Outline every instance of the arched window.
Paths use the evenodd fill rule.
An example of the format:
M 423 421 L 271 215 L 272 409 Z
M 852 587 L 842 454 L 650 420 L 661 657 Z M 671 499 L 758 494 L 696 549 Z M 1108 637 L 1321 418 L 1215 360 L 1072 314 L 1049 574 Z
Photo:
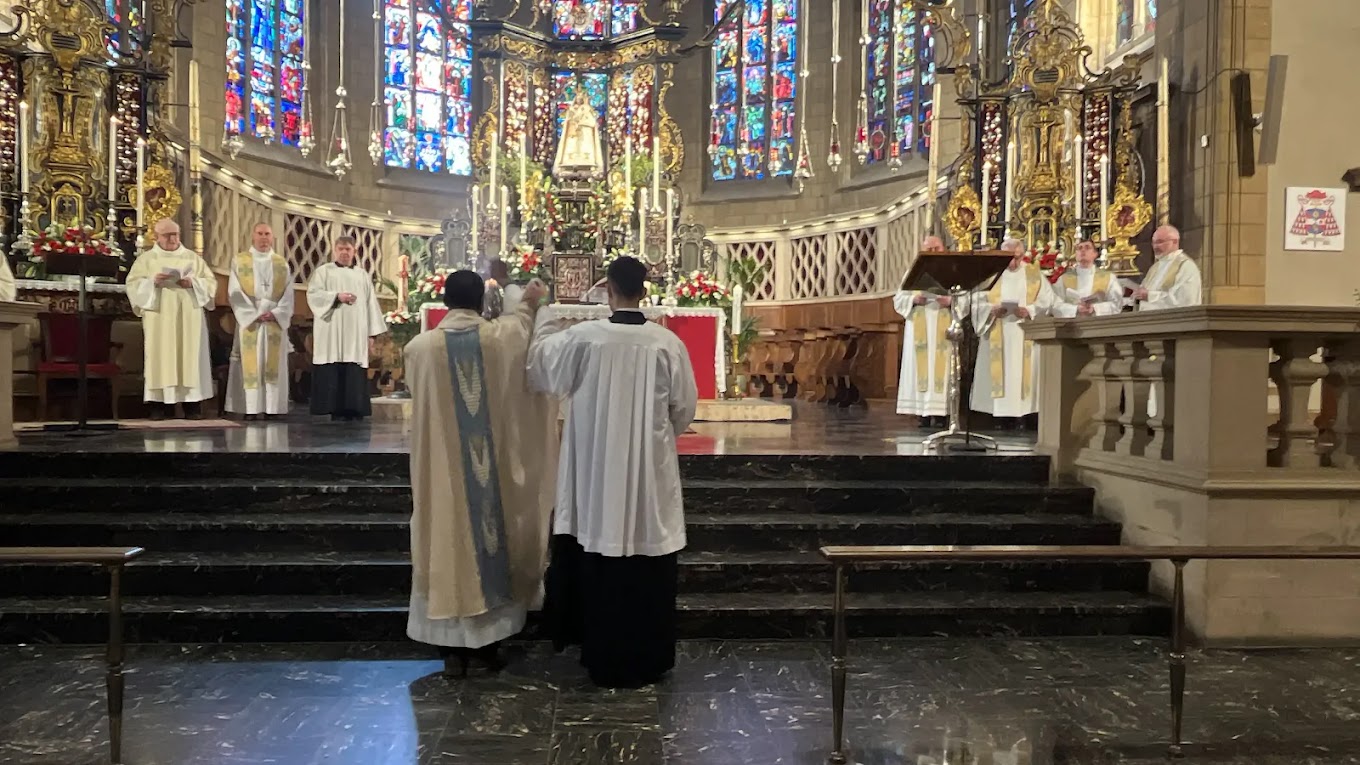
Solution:
M 472 104 L 472 54 L 470 38 L 471 0 L 383 0 L 386 124 L 384 140 L 384 163 L 391 167 L 465 175 L 471 175 L 470 129 Z
M 869 163 L 883 162 L 891 157 L 891 145 L 895 141 L 903 158 L 928 150 L 929 138 L 922 127 L 928 124 L 934 106 L 931 101 L 935 79 L 934 38 L 930 24 L 911 4 L 887 0 L 871 0 L 869 26 L 871 39 L 868 54 L 867 70 Z
M 143 0 L 105 0 L 106 9 L 110 23 L 115 29 L 106 35 L 106 48 L 111 58 L 116 59 L 126 53 L 132 53 L 139 49 L 141 30 L 144 18 Z
M 306 42 L 303 0 L 226 0 L 227 22 L 226 59 L 227 71 L 226 94 L 226 126 L 228 135 L 249 135 L 269 142 L 277 138 L 285 145 L 296 146 L 301 132 L 302 118 L 303 59 Z
M 1118 0 L 1115 28 L 1116 32 L 1116 48 L 1155 32 L 1157 12 L 1157 0 Z
M 795 103 L 797 83 L 798 0 L 746 0 L 744 12 L 716 38 L 713 54 L 714 87 L 711 105 L 712 133 L 712 177 L 716 182 L 738 179 L 755 180 L 793 175 L 795 160 Z M 715 0 L 714 21 L 721 21 L 734 0 Z
M 552 17 L 554 34 L 561 39 L 600 40 L 612 35 L 622 35 L 636 30 L 638 26 L 639 12 L 644 0 L 554 0 Z

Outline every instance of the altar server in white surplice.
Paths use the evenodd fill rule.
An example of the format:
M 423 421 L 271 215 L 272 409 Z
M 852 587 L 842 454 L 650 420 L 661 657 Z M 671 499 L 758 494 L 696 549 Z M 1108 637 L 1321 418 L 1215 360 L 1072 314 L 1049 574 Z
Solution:
M 161 419 L 171 415 L 175 404 L 183 404 L 185 416 L 194 419 L 202 418 L 201 402 L 214 394 L 205 311 L 213 302 L 217 286 L 216 278 L 206 262 L 196 253 L 180 244 L 180 227 L 173 220 L 163 219 L 154 226 L 156 245 L 138 256 L 130 269 L 126 282 L 127 294 L 134 312 L 141 318 L 144 335 L 144 399 L 148 403 L 152 419 Z
M 905 320 L 904 339 L 897 402 L 897 414 L 912 415 L 922 418 L 944 418 L 947 414 L 947 400 L 950 345 L 945 336 L 951 321 L 951 297 L 922 291 L 899 290 L 894 297 L 894 308 Z M 927 236 L 922 243 L 920 252 L 944 252 L 944 243 L 938 236 Z
M 313 367 L 310 409 L 312 415 L 331 415 L 333 420 L 357 421 L 372 413 L 366 372 L 373 349 L 373 339 L 387 331 L 387 325 L 379 304 L 370 274 L 356 264 L 356 247 L 354 238 L 343 236 L 334 241 L 334 262 L 317 268 L 309 281 L 307 299 L 314 317 L 313 336 Z
M 1012 253 L 1012 261 L 982 301 L 974 318 L 975 326 L 982 327 L 990 320 L 992 324 L 989 332 L 980 334 L 970 405 L 972 410 L 993 415 L 997 418 L 1021 418 L 1036 413 L 1040 369 L 1037 345 L 1025 338 L 1021 322 L 1050 313 L 1053 303 L 1053 292 L 1047 279 L 1038 267 L 1023 262 L 1023 243 L 1012 239 L 1003 243 L 1002 250 Z
M 1152 246 L 1156 260 L 1145 276 L 1140 287 L 1134 290 L 1133 299 L 1137 301 L 1137 311 L 1152 311 L 1202 305 L 1202 278 L 1198 266 L 1180 247 L 1180 232 L 1173 226 L 1162 226 L 1154 232 Z M 1154 383 L 1151 387 L 1148 410 L 1149 417 L 1156 417 L 1158 412 L 1157 400 L 1160 386 Z
M 526 357 L 537 311 L 547 288 L 538 280 L 529 285 L 524 302 L 514 312 L 489 321 L 483 318 L 485 285 L 479 274 L 465 270 L 448 275 L 443 302 L 451 310 L 436 328 L 417 337 L 405 347 L 406 379 L 413 397 L 410 461 L 414 509 L 411 526 L 413 580 L 406 634 L 413 639 L 440 647 L 448 666 L 456 659 L 465 674 L 469 660 L 475 658 L 495 669 L 503 664 L 497 644 L 522 630 L 528 611 L 539 606 L 545 569 L 557 465 L 557 398 L 529 392 L 526 379 Z
M 1122 311 L 1124 303 L 1123 287 L 1113 272 L 1096 267 L 1098 253 L 1092 241 L 1084 241 L 1078 244 L 1076 252 L 1076 265 L 1064 273 L 1053 286 L 1055 293 L 1053 315 L 1058 318 L 1074 318 L 1080 316 L 1101 316 L 1116 315 Z
M 14 302 L 17 298 L 17 289 L 16 280 L 10 266 L 7 258 L 0 254 L 0 302 Z
M 587 321 L 562 331 L 553 323 L 544 323 L 529 352 L 530 387 L 570 398 L 563 436 L 546 604 L 547 626 L 557 648 L 580 642 L 582 662 L 596 686 L 637 688 L 658 681 L 675 664 L 677 553 L 687 545 L 676 439 L 688 429 L 697 409 L 697 388 L 686 348 L 672 332 L 646 320 L 638 305 L 645 295 L 646 266 L 632 257 L 620 257 L 608 267 L 608 293 L 613 315 L 606 321 Z
M 227 291 L 237 327 L 232 355 L 226 401 L 227 411 L 243 414 L 247 419 L 287 414 L 289 405 L 289 371 L 288 358 L 291 345 L 288 334 L 294 307 L 293 274 L 285 259 L 274 251 L 274 234 L 269 224 L 259 223 L 253 229 L 251 250 L 233 259 Z

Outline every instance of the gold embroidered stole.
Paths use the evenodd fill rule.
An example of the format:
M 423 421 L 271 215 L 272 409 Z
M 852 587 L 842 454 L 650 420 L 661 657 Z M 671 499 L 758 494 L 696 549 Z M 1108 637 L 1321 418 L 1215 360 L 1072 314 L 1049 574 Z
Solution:
M 927 306 L 915 306 L 913 319 L 914 369 L 917 391 L 923 394 L 932 388 L 937 393 L 944 393 L 950 350 L 946 335 L 950 320 L 950 309 L 940 308 L 936 311 L 937 316 L 934 341 L 935 345 L 935 361 L 934 374 L 929 376 L 929 360 L 930 344 Z
M 1101 269 L 1096 269 L 1094 274 L 1092 288 L 1090 295 L 1105 296 L 1108 292 L 1114 276 L 1111 272 Z M 1069 270 L 1062 275 L 1061 279 L 1064 290 L 1069 289 L 1079 293 L 1079 278 L 1076 270 Z M 1066 299 L 1066 291 L 1062 297 Z
M 277 322 L 257 322 L 237 328 L 241 339 L 241 358 L 244 389 L 255 390 L 260 387 L 259 352 L 258 348 L 262 326 L 265 346 L 265 377 L 270 380 L 277 379 L 279 372 L 278 352 L 283 336 L 282 329 Z M 236 256 L 234 265 L 242 292 L 253 300 L 257 298 L 253 256 L 249 251 Z M 290 286 L 287 282 L 287 263 L 279 254 L 272 254 L 270 259 L 273 275 L 271 293 L 268 299 L 277 304 Z
M 1175 284 L 1176 280 L 1188 257 L 1189 256 L 1178 256 L 1175 263 L 1169 267 L 1165 269 L 1163 273 L 1159 274 L 1159 282 L 1154 291 L 1165 291 Z M 1155 288 L 1149 287 L 1150 290 Z
M 992 326 L 989 337 L 989 364 L 991 377 L 993 398 L 1001 398 L 1005 397 L 1005 367 L 1003 322 L 997 321 Z M 1023 344 L 1022 357 L 1022 396 L 1027 399 L 1031 396 L 1033 363 L 1032 355 L 1033 341 L 1026 339 Z M 1042 285 L 1041 280 L 1045 278 L 1038 268 L 1026 265 L 1026 298 L 1022 304 L 1027 306 L 1035 303 Z M 994 306 L 1001 305 L 1001 278 L 996 283 L 989 292 L 989 305 Z

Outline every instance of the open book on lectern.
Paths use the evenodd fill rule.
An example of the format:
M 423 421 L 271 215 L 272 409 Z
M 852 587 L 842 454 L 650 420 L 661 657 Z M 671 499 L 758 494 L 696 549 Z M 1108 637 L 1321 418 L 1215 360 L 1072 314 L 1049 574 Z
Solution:
M 978 252 L 923 252 L 918 254 L 910 269 L 903 279 L 899 289 L 903 291 L 920 291 L 947 294 L 955 290 L 973 291 L 979 289 L 989 289 L 1011 261 L 1012 257 L 1009 253 L 994 251 Z

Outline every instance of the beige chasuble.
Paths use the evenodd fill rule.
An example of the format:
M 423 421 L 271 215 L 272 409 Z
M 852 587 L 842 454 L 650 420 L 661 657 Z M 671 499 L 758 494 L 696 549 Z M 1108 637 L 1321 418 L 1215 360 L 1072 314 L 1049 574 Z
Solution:
M 273 380 L 279 377 L 279 347 L 284 340 L 282 328 L 276 322 L 256 322 L 248 326 L 238 327 L 241 345 L 241 359 L 244 387 L 248 390 L 257 390 L 261 384 L 261 376 L 259 366 L 259 343 L 264 342 L 266 365 L 264 375 L 266 379 Z M 274 304 L 279 304 L 287 290 L 291 289 L 288 266 L 284 258 L 275 253 L 271 253 L 270 260 L 272 271 L 270 294 L 264 297 Z M 250 252 L 239 254 L 235 259 L 236 274 L 243 293 L 253 300 L 261 297 L 256 292 L 254 260 Z
M 992 327 L 988 337 L 990 351 L 989 358 L 991 381 L 992 398 L 1001 398 L 1006 395 L 1005 378 L 1004 334 L 999 322 L 995 322 Z M 1024 268 L 1026 279 L 1026 297 L 1023 305 L 1030 306 L 1035 305 L 1038 301 L 1045 277 L 1039 268 L 1027 264 Z M 1032 383 L 1033 341 L 1026 339 L 1023 344 L 1022 398 L 1030 400 Z M 1001 292 L 1001 282 L 999 278 L 988 294 L 990 306 L 1002 305 Z

